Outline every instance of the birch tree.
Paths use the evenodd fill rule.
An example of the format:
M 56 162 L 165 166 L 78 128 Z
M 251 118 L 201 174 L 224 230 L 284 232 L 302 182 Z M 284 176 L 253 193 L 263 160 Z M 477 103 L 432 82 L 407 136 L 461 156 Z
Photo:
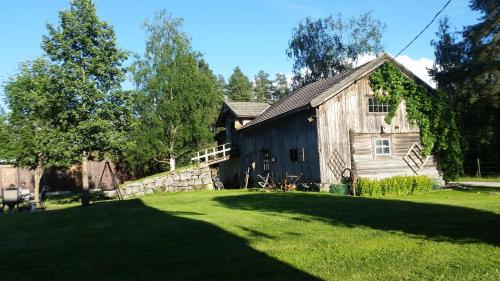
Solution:
M 174 18 L 164 11 L 156 15 L 153 20 L 147 20 L 143 26 L 147 35 L 145 54 L 134 63 L 133 77 L 138 90 L 134 93 L 134 113 L 136 117 L 131 135 L 133 140 L 128 155 L 129 163 L 140 169 L 144 166 L 167 166 L 170 170 L 174 170 L 178 161 L 188 164 L 191 154 L 199 148 L 212 143 L 212 126 L 222 99 L 222 95 L 217 79 L 199 53 L 192 49 L 190 39 L 182 30 L 182 19 Z

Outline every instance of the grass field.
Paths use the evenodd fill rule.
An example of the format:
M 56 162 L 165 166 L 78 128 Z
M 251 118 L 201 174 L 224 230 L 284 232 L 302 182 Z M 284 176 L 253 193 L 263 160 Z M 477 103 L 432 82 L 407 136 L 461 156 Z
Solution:
M 53 210 L 37 213 L 19 213 L 0 216 L 1 249 L 0 278 L 4 280 L 323 280 L 500 280 L 500 195 L 499 190 L 475 188 L 468 191 L 439 191 L 416 196 L 397 198 L 354 198 L 315 193 L 265 193 L 242 191 L 215 191 L 169 194 L 157 194 L 136 199 L 96 203 L 85 209 L 74 204 L 51 206 Z

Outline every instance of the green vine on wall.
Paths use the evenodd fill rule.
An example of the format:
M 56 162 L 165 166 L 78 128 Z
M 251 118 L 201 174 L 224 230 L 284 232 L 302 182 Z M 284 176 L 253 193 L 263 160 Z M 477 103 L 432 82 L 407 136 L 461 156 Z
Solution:
M 386 62 L 372 73 L 369 77 L 371 86 L 375 93 L 375 100 L 382 102 L 387 102 L 390 106 L 390 111 L 386 117 L 386 123 L 390 124 L 396 113 L 398 107 L 403 100 L 406 102 L 406 107 L 407 117 L 411 125 L 420 127 L 420 136 L 423 147 L 423 155 L 427 156 L 432 153 L 439 158 L 439 163 L 444 179 L 448 181 L 454 179 L 460 175 L 462 171 L 462 152 L 460 146 L 460 138 L 455 119 L 455 115 L 449 105 L 446 93 L 439 91 L 433 91 L 417 83 L 403 74 L 393 62 Z

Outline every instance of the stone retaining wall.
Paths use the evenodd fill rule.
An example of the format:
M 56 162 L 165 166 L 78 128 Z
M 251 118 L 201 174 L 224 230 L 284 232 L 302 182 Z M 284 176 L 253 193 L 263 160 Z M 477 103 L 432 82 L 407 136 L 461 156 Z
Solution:
M 157 192 L 174 192 L 200 190 L 213 190 L 214 187 L 211 176 L 211 171 L 209 167 L 205 165 L 199 165 L 201 166 L 181 169 L 156 177 L 149 178 L 142 181 L 127 182 L 122 185 L 120 190 L 123 196 L 123 197 L 140 196 Z

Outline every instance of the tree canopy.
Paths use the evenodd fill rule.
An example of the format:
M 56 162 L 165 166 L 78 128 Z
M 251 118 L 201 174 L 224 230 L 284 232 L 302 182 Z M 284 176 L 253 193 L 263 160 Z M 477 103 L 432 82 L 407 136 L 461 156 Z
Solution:
M 123 132 L 125 119 L 122 114 L 127 112 L 122 108 L 126 98 L 121 90 L 120 84 L 124 79 L 124 71 L 123 63 L 127 58 L 127 53 L 117 47 L 115 35 L 111 26 L 97 17 L 95 6 L 91 0 L 73 0 L 68 10 L 59 11 L 59 25 L 47 25 L 48 35 L 43 37 L 42 48 L 52 63 L 60 67 L 58 76 L 61 86 L 58 90 L 66 99 L 66 104 L 61 107 L 61 115 L 59 119 L 63 130 L 74 130 L 74 144 L 80 153 L 102 152 L 113 150 L 123 141 Z
M 290 93 L 290 86 L 288 82 L 288 80 L 285 74 L 283 73 L 277 73 L 274 80 L 273 85 L 273 90 L 272 101 L 275 102 L 283 98 L 288 96 Z
M 238 65 L 234 69 L 227 86 L 228 92 L 228 96 L 231 101 L 252 101 L 252 84 L 249 79 L 242 71 Z
M 66 114 L 60 110 L 66 105 L 66 97 L 57 90 L 61 87 L 61 82 L 58 78 L 59 68 L 42 59 L 38 59 L 32 62 L 22 64 L 18 74 L 10 78 L 5 87 L 5 100 L 10 110 L 7 123 L 5 128 L 8 132 L 8 136 L 1 145 L 9 148 L 8 157 L 15 160 L 16 165 L 35 169 L 41 164 L 46 168 L 66 168 L 75 161 L 73 129 L 64 129 L 60 117 Z
M 218 80 L 200 54 L 192 49 L 190 40 L 182 30 L 182 19 L 174 18 L 164 11 L 157 14 L 153 21 L 146 21 L 144 25 L 147 35 L 145 54 L 134 63 L 133 77 L 138 89 L 134 92 L 133 108 L 135 118 L 131 135 L 132 142 L 128 152 L 128 163 L 136 169 L 145 169 L 147 173 L 156 169 L 163 164 L 174 170 L 177 160 L 184 164 L 188 163 L 193 152 L 213 141 L 211 128 L 223 99 Z
M 333 76 L 351 68 L 356 61 L 361 55 L 381 53 L 383 49 L 381 42 L 382 34 L 386 26 L 378 20 L 372 18 L 371 13 L 366 13 L 356 17 L 352 17 L 346 20 L 340 13 L 336 17 L 330 16 L 316 20 L 309 17 L 299 23 L 297 27 L 293 29 L 287 55 L 294 60 L 293 70 L 295 75 L 294 80 L 295 86 L 301 86 L 318 80 L 319 79 Z
M 273 86 L 272 82 L 269 78 L 269 74 L 262 70 L 258 72 L 259 73 L 255 76 L 254 85 L 255 83 L 254 90 L 254 101 L 258 102 L 262 102 L 271 101 L 272 99 L 273 90 Z

